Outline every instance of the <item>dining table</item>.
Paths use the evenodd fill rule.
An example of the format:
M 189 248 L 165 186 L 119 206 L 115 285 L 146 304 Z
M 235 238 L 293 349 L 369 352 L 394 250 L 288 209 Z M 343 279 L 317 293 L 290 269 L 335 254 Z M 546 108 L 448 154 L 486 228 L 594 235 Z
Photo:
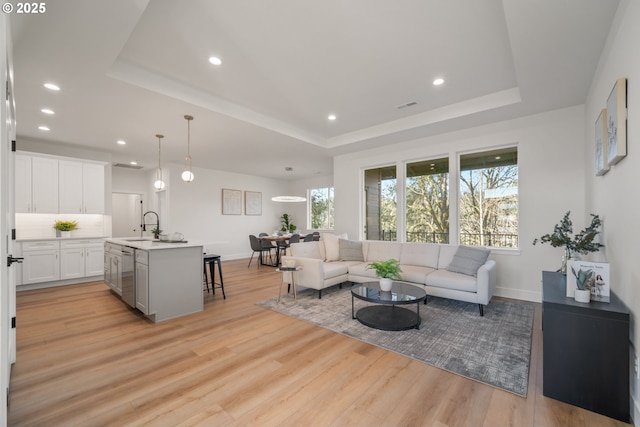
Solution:
M 293 234 L 284 234 L 282 235 L 274 235 L 258 236 L 258 240 L 262 241 L 271 242 L 275 242 L 276 244 L 276 260 L 274 264 L 262 264 L 267 265 L 275 267 L 280 267 L 280 253 L 283 248 L 277 244 L 279 242 L 288 242 L 292 235 Z M 303 237 L 301 234 L 301 240 Z

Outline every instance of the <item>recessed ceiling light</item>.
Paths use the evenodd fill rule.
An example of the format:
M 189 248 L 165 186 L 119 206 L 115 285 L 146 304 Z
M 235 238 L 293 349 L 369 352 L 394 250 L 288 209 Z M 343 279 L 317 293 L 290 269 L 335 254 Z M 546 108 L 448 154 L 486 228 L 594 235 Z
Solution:
M 209 58 L 209 62 L 214 65 L 221 65 L 222 62 L 221 59 L 215 56 L 213 56 Z
M 139 164 L 135 161 L 131 161 L 130 164 L 132 165 L 136 165 Z
M 43 126 L 39 126 L 38 129 L 42 131 L 50 131 L 50 128 L 46 126 L 42 125 Z
M 436 86 L 442 85 L 444 83 L 444 79 L 440 78 L 436 78 L 433 82 L 433 85 Z
M 60 89 L 61 88 L 57 85 L 52 83 L 45 83 L 44 86 L 46 88 L 55 91 L 59 91 Z
M 337 118 L 337 116 L 333 114 L 331 114 L 328 116 L 328 120 L 333 121 L 335 121 Z
M 497 160 L 500 160 L 501 158 L 501 156 L 495 156 L 496 161 Z
M 126 141 L 122 140 L 118 140 L 117 143 L 119 145 L 126 145 Z
M 52 115 L 55 114 L 53 110 L 47 108 L 43 108 L 42 110 L 41 108 L 41 112 L 48 115 Z

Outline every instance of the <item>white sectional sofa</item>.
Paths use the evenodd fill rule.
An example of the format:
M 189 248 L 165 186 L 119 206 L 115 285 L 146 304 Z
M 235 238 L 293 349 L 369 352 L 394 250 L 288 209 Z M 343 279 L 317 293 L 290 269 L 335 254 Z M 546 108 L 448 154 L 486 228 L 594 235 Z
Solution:
M 324 235 L 320 241 L 295 243 L 291 245 L 288 256 L 282 258 L 283 264 L 290 260 L 295 260 L 295 264 L 302 267 L 295 279 L 297 285 L 317 290 L 320 299 L 323 289 L 346 282 L 362 282 L 376 281 L 375 271 L 366 267 L 371 262 L 398 259 L 402 270 L 401 281 L 424 288 L 428 295 L 459 300 L 478 304 L 481 317 L 483 313 L 483 307 L 490 302 L 496 286 L 496 261 L 487 259 L 489 251 L 485 249 L 443 244 L 417 243 L 403 243 L 379 241 L 351 241 L 331 235 Z M 285 282 L 291 283 L 291 276 L 285 275 Z

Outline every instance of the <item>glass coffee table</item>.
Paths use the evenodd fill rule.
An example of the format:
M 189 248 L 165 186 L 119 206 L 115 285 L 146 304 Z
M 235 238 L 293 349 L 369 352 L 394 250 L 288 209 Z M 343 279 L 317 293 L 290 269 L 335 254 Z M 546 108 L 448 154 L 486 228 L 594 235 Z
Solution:
M 393 283 L 390 291 L 382 291 L 378 282 L 367 282 L 354 286 L 351 291 L 352 299 L 352 318 L 357 320 L 366 326 L 382 330 L 397 331 L 411 329 L 419 329 L 421 321 L 419 311 L 420 303 L 426 300 L 426 292 L 419 287 L 398 282 Z M 376 304 L 361 308 L 355 313 L 355 298 Z M 416 311 L 397 306 L 409 304 L 416 304 Z

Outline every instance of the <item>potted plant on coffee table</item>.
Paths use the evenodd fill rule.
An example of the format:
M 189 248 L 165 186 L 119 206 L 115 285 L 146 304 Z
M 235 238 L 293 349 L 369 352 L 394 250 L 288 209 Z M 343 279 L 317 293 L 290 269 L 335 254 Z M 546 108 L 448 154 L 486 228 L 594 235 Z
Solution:
M 391 289 L 392 281 L 395 279 L 399 279 L 401 278 L 399 274 L 402 271 L 399 265 L 399 261 L 395 259 L 390 259 L 386 261 L 380 261 L 372 262 L 368 264 L 367 269 L 373 269 L 376 273 L 376 277 L 380 278 L 380 287 L 382 291 L 388 291 Z

